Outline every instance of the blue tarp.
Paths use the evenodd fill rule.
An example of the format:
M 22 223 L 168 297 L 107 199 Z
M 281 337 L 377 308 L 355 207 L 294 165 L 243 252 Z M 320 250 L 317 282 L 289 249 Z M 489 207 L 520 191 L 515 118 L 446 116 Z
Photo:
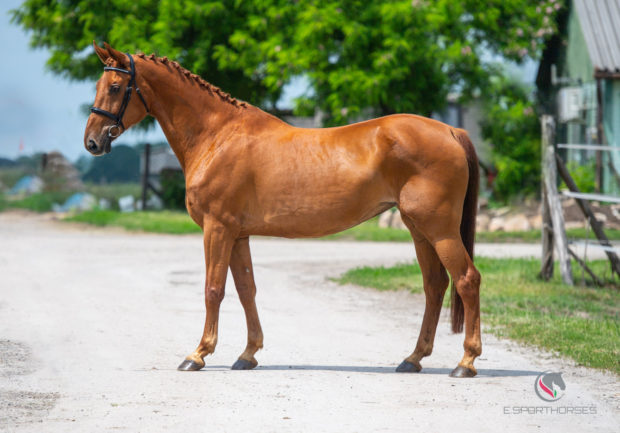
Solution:
M 73 210 L 89 210 L 95 207 L 97 204 L 96 198 L 92 195 L 84 192 L 79 192 L 81 193 L 76 193 L 70 196 L 63 205 L 54 205 L 54 211 L 61 212 L 65 212 Z
M 36 193 L 41 191 L 43 187 L 43 182 L 40 178 L 36 176 L 29 175 L 23 177 L 13 186 L 9 192 L 9 194 L 14 195 L 21 194 Z

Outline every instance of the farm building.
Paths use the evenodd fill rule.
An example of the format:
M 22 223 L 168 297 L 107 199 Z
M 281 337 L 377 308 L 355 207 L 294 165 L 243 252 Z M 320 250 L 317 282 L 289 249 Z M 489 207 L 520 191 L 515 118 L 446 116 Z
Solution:
M 555 116 L 557 127 L 556 143 L 582 146 L 561 149 L 562 155 L 575 175 L 581 178 L 583 184 L 591 183 L 591 188 L 607 194 L 620 195 L 620 151 L 604 151 L 596 147 L 592 149 L 586 146 L 620 147 L 620 33 L 617 28 L 620 17 L 620 0 L 572 0 L 567 3 L 567 7 L 558 17 L 559 33 L 550 40 L 543 54 L 536 81 L 544 111 Z

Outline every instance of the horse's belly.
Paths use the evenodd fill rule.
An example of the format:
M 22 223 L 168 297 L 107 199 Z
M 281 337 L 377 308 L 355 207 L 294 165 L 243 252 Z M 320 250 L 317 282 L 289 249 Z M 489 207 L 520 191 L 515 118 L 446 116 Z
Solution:
M 264 232 L 259 234 L 270 236 L 276 236 L 293 238 L 314 237 L 321 237 L 340 232 L 356 225 L 394 206 L 394 203 L 384 202 L 375 206 L 356 213 L 351 217 L 348 215 L 336 211 L 324 213 L 320 215 L 308 215 L 308 217 L 299 217 L 299 215 L 287 216 L 279 216 L 274 218 L 264 226 Z
M 258 202 L 261 218 L 252 218 L 254 223 L 253 234 L 288 237 L 318 237 L 338 232 L 356 225 L 368 219 L 393 206 L 395 201 L 389 195 L 381 181 L 362 185 L 358 183 L 353 185 L 342 182 L 338 183 L 316 185 L 312 188 L 291 188 Z

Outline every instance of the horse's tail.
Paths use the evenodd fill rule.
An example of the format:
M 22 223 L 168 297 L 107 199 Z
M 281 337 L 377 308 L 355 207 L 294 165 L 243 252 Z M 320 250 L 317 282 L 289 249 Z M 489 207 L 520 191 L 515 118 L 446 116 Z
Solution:
M 472 261 L 474 260 L 474 247 L 476 224 L 477 204 L 479 185 L 479 171 L 478 160 L 475 149 L 465 130 L 455 130 L 454 134 L 457 139 L 465 151 L 469 172 L 467 188 L 464 200 L 460 230 L 462 241 Z M 453 332 L 457 333 L 462 332 L 464 320 L 464 309 L 463 302 L 454 285 L 453 280 L 451 291 L 451 323 Z

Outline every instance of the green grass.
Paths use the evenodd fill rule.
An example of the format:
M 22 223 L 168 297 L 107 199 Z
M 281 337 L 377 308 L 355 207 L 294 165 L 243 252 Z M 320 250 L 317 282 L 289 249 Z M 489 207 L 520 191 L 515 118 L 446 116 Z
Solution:
M 107 225 L 124 227 L 130 230 L 150 231 L 160 233 L 191 233 L 200 231 L 185 212 L 140 212 L 120 215 L 116 210 L 111 211 L 93 210 L 71 218 L 68 220 L 103 226 Z M 388 242 L 411 242 L 411 236 L 407 230 L 391 228 L 379 228 L 376 217 L 359 225 L 339 233 L 326 236 L 320 239 L 333 240 L 346 240 Z M 10 200 L 0 194 L 0 211 L 10 208 L 21 208 L 39 212 L 50 211 L 53 203 L 63 203 L 71 193 L 63 192 L 61 193 L 40 193 L 18 200 Z M 531 230 L 523 232 L 479 232 L 476 236 L 476 242 L 500 243 L 513 242 L 540 242 L 541 234 L 539 230 Z M 98 197 L 103 197 L 109 199 L 115 207 L 118 197 L 126 195 L 139 196 L 139 185 L 133 184 L 113 184 L 109 185 L 87 185 L 86 190 Z M 586 229 L 568 229 L 567 234 L 568 238 L 583 239 L 586 235 Z M 620 230 L 606 229 L 606 233 L 610 240 L 620 240 Z M 589 237 L 593 240 L 593 235 L 590 231 Z
M 374 218 L 359 225 L 339 233 L 327 236 L 322 239 L 338 239 L 364 241 L 380 241 L 411 242 L 411 236 L 407 230 L 392 228 L 381 228 L 377 226 L 378 218 Z M 521 232 L 477 232 L 475 241 L 487 243 L 515 242 L 536 243 L 541 241 L 541 230 L 529 230 Z M 586 229 L 568 229 L 566 235 L 570 238 L 582 239 L 586 237 Z M 605 232 L 610 240 L 620 240 L 620 230 L 612 229 L 606 229 Z M 591 240 L 594 236 L 590 229 L 589 236 Z
M 73 192 L 44 192 L 42 193 L 37 193 L 18 199 L 11 199 L 0 194 L 0 211 L 13 208 L 30 210 L 36 212 L 50 212 L 54 203 L 63 203 Z
M 174 212 L 140 212 L 125 214 L 120 214 L 116 211 L 110 211 L 93 210 L 68 219 L 100 226 L 108 225 L 124 227 L 133 230 L 153 231 L 159 233 L 183 233 L 200 232 L 199 228 L 194 224 L 186 213 L 182 211 Z M 320 239 L 333 240 L 379 241 L 386 242 L 411 242 L 411 237 L 408 231 L 394 228 L 379 228 L 376 217 L 357 226 L 341 232 Z M 541 233 L 537 230 L 522 232 L 483 232 L 477 233 L 477 242 L 539 242 Z M 572 229 L 567 231 L 568 238 L 585 238 L 585 229 Z M 605 230 L 609 238 L 613 240 L 620 240 L 620 230 L 611 230 Z M 0 199 L 0 211 L 2 204 Z
M 540 262 L 534 259 L 495 259 L 479 257 L 476 264 L 482 275 L 481 298 L 481 320 L 488 330 L 498 335 L 543 348 L 570 357 L 582 365 L 609 370 L 620 375 L 620 292 L 617 287 L 597 288 L 563 285 L 557 275 L 549 282 L 543 282 L 537 279 Z M 418 293 L 422 292 L 421 270 L 417 264 L 403 264 L 392 267 L 367 267 L 352 269 L 336 280 L 343 284 L 348 283 L 385 290 L 403 289 Z M 598 275 L 610 276 L 608 261 L 596 261 L 589 263 Z M 574 263 L 575 282 L 581 281 L 581 272 Z M 446 296 L 445 305 L 450 297 Z
M 375 217 L 359 225 L 346 230 L 342 232 L 323 237 L 322 239 L 331 240 L 341 239 L 346 240 L 369 241 L 381 241 L 386 242 L 390 241 L 403 242 L 411 242 L 411 236 L 407 230 L 392 228 L 380 228 L 378 225 L 378 217 Z
M 201 232 L 200 227 L 193 222 L 186 213 L 173 211 L 150 211 L 126 213 L 122 213 L 117 211 L 103 210 L 93 210 L 84 212 L 65 218 L 64 221 L 86 223 L 98 226 L 112 226 L 121 227 L 133 231 L 144 231 L 158 233 L 180 234 L 197 233 Z
M 200 231 L 185 212 L 140 212 L 121 214 L 116 211 L 93 210 L 69 218 L 66 220 L 87 223 L 100 226 L 108 225 L 124 227 L 131 230 L 153 231 L 159 233 L 187 233 Z M 377 241 L 388 242 L 411 242 L 411 237 L 408 231 L 394 228 L 379 228 L 376 217 L 357 226 L 336 234 L 326 236 L 320 239 L 335 240 Z M 528 239 L 534 242 L 540 240 L 540 232 L 525 232 Z M 515 236 L 494 236 L 492 241 L 498 242 L 507 241 L 513 241 Z M 484 233 L 479 235 L 484 239 Z M 196 227 L 190 230 L 191 225 Z M 535 239 L 533 234 L 537 235 Z
M 530 231 L 516 232 L 504 232 L 500 231 L 494 232 L 478 232 L 476 235 L 476 241 L 479 242 L 491 243 L 504 242 L 520 242 L 531 243 L 540 242 L 541 238 L 541 230 L 528 230 Z M 574 229 L 568 229 L 566 232 L 569 239 L 586 239 L 586 229 L 582 228 L 576 228 Z M 620 240 L 620 230 L 614 229 L 605 229 L 605 233 L 610 240 Z M 590 239 L 596 239 L 591 229 L 588 235 Z

